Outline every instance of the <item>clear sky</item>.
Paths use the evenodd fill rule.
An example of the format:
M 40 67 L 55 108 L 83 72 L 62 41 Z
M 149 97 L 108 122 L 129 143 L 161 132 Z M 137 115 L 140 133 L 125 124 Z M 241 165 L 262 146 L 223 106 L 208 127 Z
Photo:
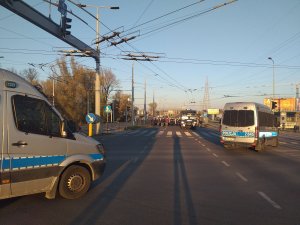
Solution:
M 131 81 L 132 61 L 122 60 L 122 55 L 132 52 L 144 52 L 148 55 L 160 56 L 157 61 L 149 62 L 134 62 L 134 71 L 136 84 L 135 97 L 137 106 L 142 108 L 144 93 L 144 82 L 147 81 L 147 103 L 152 102 L 153 92 L 160 108 L 189 108 L 202 109 L 206 78 L 209 85 L 209 103 L 211 108 L 222 108 L 224 103 L 232 101 L 254 101 L 262 103 L 265 97 L 272 97 L 273 90 L 272 86 L 273 78 L 272 61 L 267 58 L 272 57 L 275 67 L 275 96 L 280 97 L 295 97 L 296 91 L 296 84 L 300 84 L 300 0 L 239 0 L 231 4 L 212 10 L 216 6 L 224 3 L 228 0 L 208 0 L 202 1 L 188 0 L 108 0 L 104 1 L 88 0 L 77 1 L 78 3 L 102 6 L 119 6 L 120 10 L 113 10 L 104 8 L 100 9 L 100 35 L 109 35 L 110 30 L 119 29 L 125 37 L 138 36 L 133 41 L 121 44 L 116 47 L 109 47 L 109 42 L 101 43 L 101 65 L 112 70 L 120 81 L 120 89 L 127 90 L 131 89 Z M 23 19 L 0 6 L 0 58 L 0 68 L 14 68 L 19 71 L 31 67 L 28 63 L 38 64 L 43 63 L 49 63 L 42 69 L 38 69 L 41 79 L 47 79 L 50 72 L 48 66 L 61 56 L 58 50 L 73 48 Z M 67 16 L 73 19 L 71 31 L 74 36 L 91 46 L 96 36 L 96 20 L 66 0 L 69 9 L 86 22 L 89 26 L 72 16 Z M 45 15 L 49 17 L 49 4 L 40 0 L 28 0 L 27 3 Z M 95 60 L 88 58 L 76 58 L 79 63 L 90 68 L 95 68 Z M 56 8 L 51 6 L 51 17 L 54 22 L 59 23 L 60 17 Z M 92 14 L 96 15 L 96 8 L 87 8 Z M 168 13 L 170 15 L 159 18 Z

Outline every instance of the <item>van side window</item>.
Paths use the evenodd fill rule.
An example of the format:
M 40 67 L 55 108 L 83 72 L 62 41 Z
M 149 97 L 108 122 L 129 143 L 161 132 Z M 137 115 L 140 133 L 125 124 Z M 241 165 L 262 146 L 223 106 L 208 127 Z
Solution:
M 55 136 L 60 136 L 60 132 L 61 122 L 58 116 L 45 101 L 39 99 L 33 98 L 27 96 L 15 95 L 12 99 L 14 115 L 17 129 L 24 132 L 28 133 L 32 133 L 44 135 Z

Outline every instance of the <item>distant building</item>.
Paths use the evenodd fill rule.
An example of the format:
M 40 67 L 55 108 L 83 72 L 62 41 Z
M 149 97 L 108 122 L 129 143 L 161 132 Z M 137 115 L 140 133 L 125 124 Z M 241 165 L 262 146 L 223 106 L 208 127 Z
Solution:
M 265 98 L 264 101 L 264 105 L 268 106 L 268 107 L 272 108 L 272 102 L 276 102 L 276 108 L 273 109 L 274 113 L 280 122 L 280 127 L 283 128 L 292 129 L 296 125 L 300 126 L 300 98 L 296 98 L 294 97 L 292 98 L 273 98 L 275 99 L 269 98 Z

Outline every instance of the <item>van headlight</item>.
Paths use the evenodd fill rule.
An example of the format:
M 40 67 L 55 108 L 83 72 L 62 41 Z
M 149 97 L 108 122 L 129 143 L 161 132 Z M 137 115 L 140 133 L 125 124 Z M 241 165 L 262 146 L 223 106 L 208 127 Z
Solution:
M 105 156 L 105 150 L 103 144 L 101 144 L 101 143 L 97 145 L 97 148 L 100 153 L 104 156 Z

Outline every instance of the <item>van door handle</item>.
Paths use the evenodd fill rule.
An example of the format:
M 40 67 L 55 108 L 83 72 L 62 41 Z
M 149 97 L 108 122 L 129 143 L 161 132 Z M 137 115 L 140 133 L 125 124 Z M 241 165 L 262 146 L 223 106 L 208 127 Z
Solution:
M 24 146 L 29 145 L 24 141 L 19 141 L 16 143 L 12 143 L 13 146 Z

